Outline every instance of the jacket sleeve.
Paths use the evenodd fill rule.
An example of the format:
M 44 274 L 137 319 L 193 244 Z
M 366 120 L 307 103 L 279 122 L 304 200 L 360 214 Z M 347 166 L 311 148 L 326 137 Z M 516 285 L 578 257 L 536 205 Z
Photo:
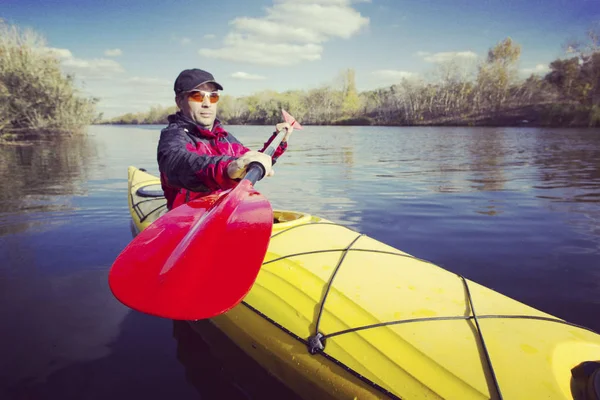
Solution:
M 276 148 L 275 152 L 272 157 L 272 163 L 275 164 L 278 158 L 279 157 L 284 153 L 287 148 L 287 142 L 281 142 L 279 146 Z M 277 132 L 274 132 L 264 145 L 260 152 L 264 152 L 269 145 L 274 139 L 277 135 Z
M 165 177 L 168 185 L 175 188 L 182 188 L 197 192 L 205 192 L 231 188 L 237 185 L 237 181 L 230 179 L 227 173 L 227 165 L 237 157 L 225 156 L 215 156 L 195 153 L 191 151 L 194 146 L 182 128 L 166 129 L 161 132 L 158 146 L 157 159 L 161 175 Z

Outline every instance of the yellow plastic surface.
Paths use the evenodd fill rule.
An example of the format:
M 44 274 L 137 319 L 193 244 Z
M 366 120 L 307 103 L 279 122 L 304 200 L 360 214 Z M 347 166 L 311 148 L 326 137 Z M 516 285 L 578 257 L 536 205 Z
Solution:
M 472 315 L 463 281 L 459 276 L 347 228 L 313 216 L 292 211 L 275 211 L 276 222 L 264 264 L 252 289 L 242 304 L 211 321 L 269 371 L 303 397 L 308 399 L 325 398 L 487 399 L 495 396 L 494 386 L 474 321 L 466 318 Z M 504 399 L 572 399 L 570 388 L 571 369 L 584 361 L 600 360 L 600 335 L 584 329 L 561 323 L 556 318 L 473 282 L 466 280 L 479 318 L 479 324 Z M 346 330 L 390 322 L 396 323 L 343 334 L 326 339 L 324 354 L 310 355 L 304 342 L 315 333 L 320 306 L 336 268 L 336 273 L 325 301 L 318 329 L 323 334 L 327 335 Z M 130 172 L 130 210 L 135 202 L 135 190 L 145 184 L 156 184 L 157 178 L 132 168 Z M 141 223 L 136 213 L 131 213 L 138 230 L 144 229 L 149 222 Z M 553 321 L 523 318 L 495 318 L 500 315 L 554 319 Z M 406 322 L 433 317 L 447 319 Z

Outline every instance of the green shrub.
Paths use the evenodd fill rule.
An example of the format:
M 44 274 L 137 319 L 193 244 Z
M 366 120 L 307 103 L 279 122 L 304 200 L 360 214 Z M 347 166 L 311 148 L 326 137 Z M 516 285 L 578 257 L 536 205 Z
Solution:
M 29 137 L 33 131 L 39 135 L 53 133 L 77 133 L 92 122 L 95 116 L 95 99 L 82 98 L 74 86 L 73 76 L 65 76 L 61 71 L 58 57 L 48 50 L 42 37 L 33 31 L 23 30 L 0 19 L 0 135 L 26 133 Z
M 589 126 L 591 127 L 600 126 L 600 105 L 593 105 L 590 110 L 589 119 Z
M 368 117 L 364 116 L 360 116 L 358 117 L 351 117 L 341 118 L 336 120 L 331 124 L 336 125 L 359 126 L 365 126 L 372 125 L 374 124 L 372 119 Z

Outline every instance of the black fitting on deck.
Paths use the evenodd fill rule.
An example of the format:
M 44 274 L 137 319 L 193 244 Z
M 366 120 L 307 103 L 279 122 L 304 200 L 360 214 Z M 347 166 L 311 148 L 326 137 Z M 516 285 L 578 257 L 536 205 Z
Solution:
M 308 349 L 310 353 L 311 354 L 315 354 L 324 350 L 325 344 L 324 334 L 318 333 L 317 334 L 312 336 L 308 338 Z
M 600 400 L 600 361 L 587 361 L 580 364 L 571 370 L 572 374 L 571 385 L 571 390 L 574 400 Z

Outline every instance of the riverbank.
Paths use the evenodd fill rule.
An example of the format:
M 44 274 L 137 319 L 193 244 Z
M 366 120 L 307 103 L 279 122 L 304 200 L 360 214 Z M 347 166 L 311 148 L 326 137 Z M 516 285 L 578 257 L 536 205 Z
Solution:
M 531 127 L 582 128 L 600 126 L 600 107 L 592 108 L 586 108 L 576 104 L 541 104 L 506 109 L 501 112 L 493 113 L 476 113 L 461 117 L 455 117 L 441 118 L 426 120 L 415 125 L 430 126 L 469 126 L 506 127 L 527 126 Z
M 85 126 L 76 130 L 66 131 L 63 130 L 59 131 L 52 130 L 52 131 L 28 129 L 10 132 L 0 133 L 0 145 L 26 146 L 42 142 L 58 142 L 67 140 L 84 135 L 86 130 Z
M 476 126 L 485 127 L 512 127 L 525 126 L 529 127 L 582 128 L 600 126 L 600 106 L 585 107 L 575 103 L 548 103 L 508 108 L 495 112 L 483 112 L 460 115 L 433 117 L 426 117 L 412 121 L 408 121 L 400 115 L 395 119 L 381 120 L 377 111 L 367 115 L 341 118 L 328 122 L 302 123 L 307 126 L 435 126 L 472 127 Z M 105 121 L 96 125 L 144 125 L 151 124 L 166 125 L 168 122 L 166 117 L 150 122 L 134 120 L 130 121 Z M 234 119 L 221 121 L 226 125 L 270 125 L 270 123 L 253 119 Z

